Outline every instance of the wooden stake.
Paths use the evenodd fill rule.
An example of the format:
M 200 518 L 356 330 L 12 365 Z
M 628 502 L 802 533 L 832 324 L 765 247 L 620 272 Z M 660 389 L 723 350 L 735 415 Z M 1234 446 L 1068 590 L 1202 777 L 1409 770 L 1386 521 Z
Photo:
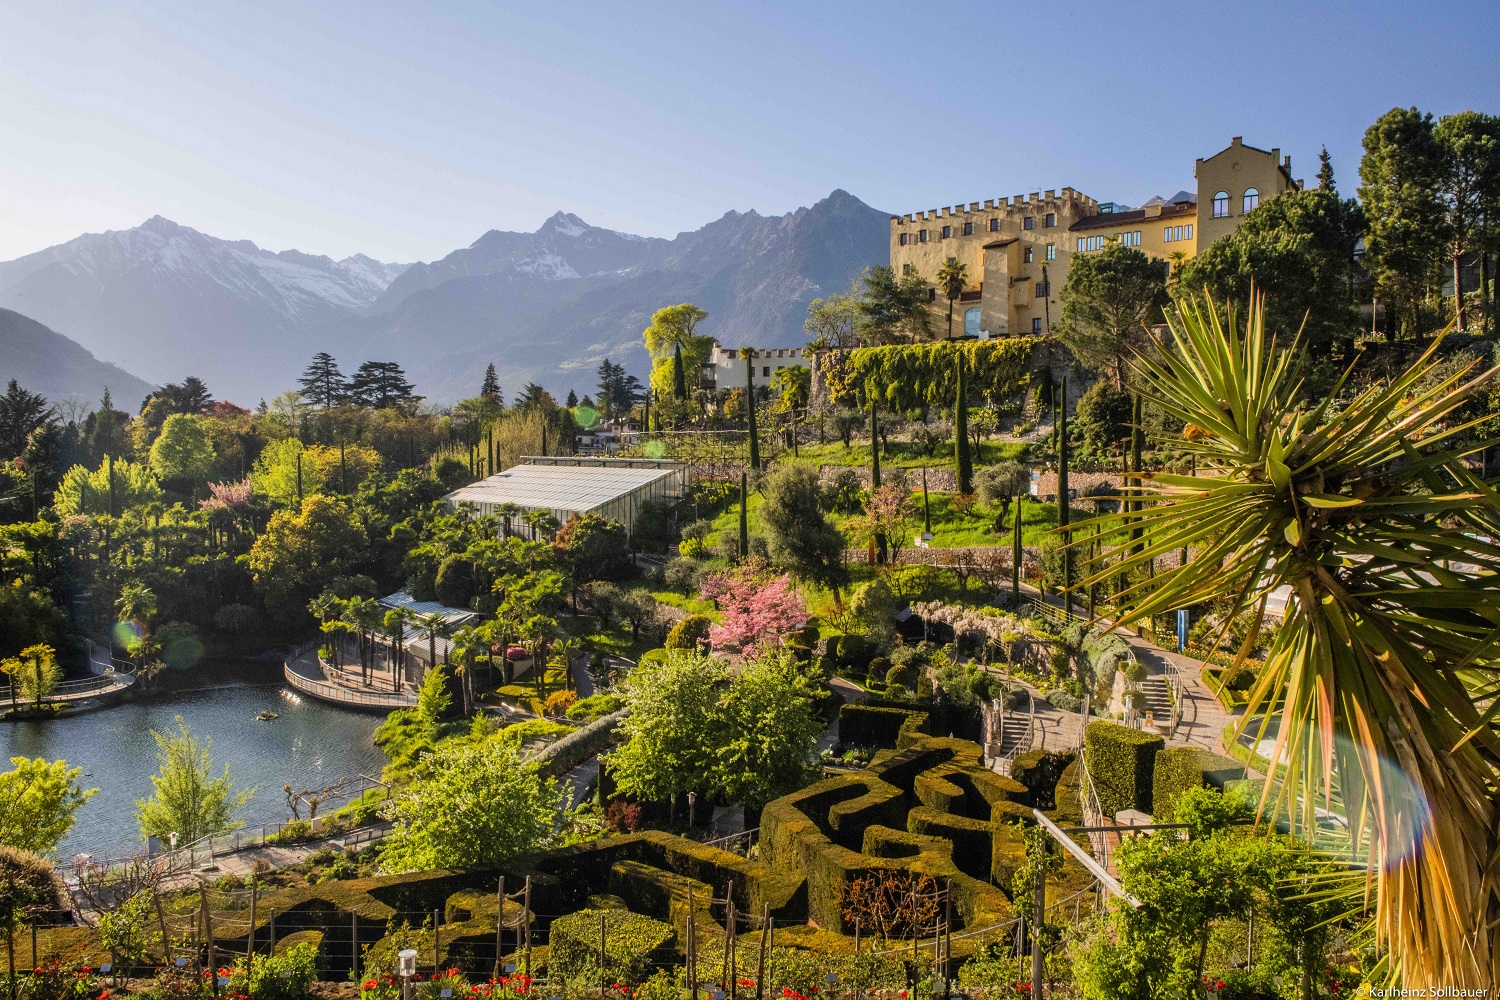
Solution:
M 697 982 L 695 936 L 694 896 L 692 888 L 688 886 L 687 893 L 686 938 L 686 978 L 690 995 L 689 1000 L 697 1000 Z
M 601 997 L 607 997 L 609 988 L 608 977 L 606 970 L 607 939 L 606 918 L 606 912 L 600 911 L 600 949 Z
M 163 910 L 159 893 L 153 893 L 153 896 L 162 938 L 163 958 L 164 965 L 171 965 L 171 944 L 164 918 Z
M 531 972 L 531 950 L 532 946 L 531 939 L 531 876 L 527 875 L 525 881 L 523 895 L 524 942 L 524 974 L 529 981 Z
M 433 935 L 434 975 L 436 975 L 441 971 L 439 934 L 439 929 L 441 914 L 441 910 L 434 910 L 433 917 Z
M 497 923 L 495 939 L 496 954 L 494 966 L 494 976 L 497 980 L 502 972 L 503 938 L 503 918 L 505 899 L 505 880 L 503 875 L 498 878 L 497 889 Z
M 756 1000 L 764 1000 L 764 982 L 768 935 L 769 904 L 763 902 L 763 910 L 761 920 L 761 930 L 756 980 Z
M 258 892 L 258 882 L 252 877 L 252 892 L 249 928 L 247 934 L 246 974 L 252 971 L 257 914 Z
M 360 971 L 359 954 L 358 919 L 357 913 L 351 913 L 351 969 L 356 975 Z

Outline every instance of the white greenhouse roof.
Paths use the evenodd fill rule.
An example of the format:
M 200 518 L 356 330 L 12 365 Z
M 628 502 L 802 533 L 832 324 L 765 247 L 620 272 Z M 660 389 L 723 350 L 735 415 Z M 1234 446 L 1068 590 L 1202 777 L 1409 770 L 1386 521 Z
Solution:
M 435 601 L 417 601 L 409 594 L 403 591 L 379 599 L 378 604 L 391 609 L 404 609 L 418 615 L 426 616 L 435 613 L 441 614 L 446 624 L 461 624 L 478 616 L 473 611 L 447 606 Z
M 454 491 L 446 497 L 451 503 L 468 502 L 478 504 L 514 504 L 521 508 L 575 511 L 593 510 L 661 480 L 681 477 L 681 466 L 673 463 L 636 464 L 631 461 L 617 464 L 559 465 L 528 464 L 516 466 Z

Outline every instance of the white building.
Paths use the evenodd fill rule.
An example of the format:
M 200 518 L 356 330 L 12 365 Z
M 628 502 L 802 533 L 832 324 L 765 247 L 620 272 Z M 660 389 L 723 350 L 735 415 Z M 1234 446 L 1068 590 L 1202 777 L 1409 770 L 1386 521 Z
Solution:
M 704 371 L 705 379 L 711 380 L 715 389 L 745 388 L 746 384 L 746 361 L 740 357 L 739 348 L 725 349 L 716 340 Z M 788 367 L 809 367 L 810 355 L 802 348 L 768 348 L 754 350 L 752 360 L 757 388 L 768 386 L 776 370 Z
M 451 508 L 461 503 L 473 503 L 482 514 L 493 514 L 507 504 L 524 510 L 546 510 L 562 525 L 572 516 L 594 511 L 621 523 L 631 532 L 640 505 L 648 500 L 675 500 L 684 496 L 690 484 L 689 467 L 683 463 L 660 460 L 564 456 L 556 457 L 527 457 L 521 464 L 456 490 L 445 497 Z M 526 531 L 523 521 L 512 526 L 512 531 Z

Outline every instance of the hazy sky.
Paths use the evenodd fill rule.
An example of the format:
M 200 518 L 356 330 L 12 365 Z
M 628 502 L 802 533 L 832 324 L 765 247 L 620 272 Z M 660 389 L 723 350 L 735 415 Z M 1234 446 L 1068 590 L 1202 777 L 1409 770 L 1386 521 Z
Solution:
M 1204 4 L 1128 2 L 846 3 L 544 3 L 159 0 L 149 3 L 0 2 L 0 260 L 90 232 L 135 226 L 155 213 L 223 238 L 248 238 L 267 248 L 401 260 L 438 258 L 491 228 L 532 230 L 558 208 L 611 228 L 667 237 L 734 209 L 782 214 L 841 187 L 884 211 L 903 212 L 1069 185 L 1101 199 L 1130 202 L 1192 186 L 1192 163 L 1242 134 L 1247 143 L 1290 153 L 1297 176 L 1312 177 L 1320 144 L 1329 146 L 1342 187 L 1353 192 L 1363 129 L 1393 104 L 1444 113 L 1471 107 L 1500 114 L 1500 4 L 1428 2 Z

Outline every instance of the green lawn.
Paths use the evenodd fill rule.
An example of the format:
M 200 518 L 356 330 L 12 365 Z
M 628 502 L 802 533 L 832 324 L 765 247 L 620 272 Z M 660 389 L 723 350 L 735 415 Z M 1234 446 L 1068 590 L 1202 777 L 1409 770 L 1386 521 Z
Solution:
M 994 532 L 994 518 L 987 508 L 980 506 L 971 515 L 963 516 L 951 509 L 952 493 L 930 492 L 929 497 L 933 531 L 932 548 L 1010 545 L 1014 504 L 1001 533 Z M 1057 521 L 1057 504 L 1027 501 L 1022 504 L 1022 533 L 1024 546 L 1040 546 L 1045 536 L 1055 528 Z M 738 538 L 738 503 L 712 520 L 720 541 Z M 759 493 L 750 493 L 747 505 L 747 522 L 750 535 L 762 533 L 761 514 L 764 499 Z M 914 506 L 916 513 L 911 522 L 907 544 L 923 527 L 920 493 L 916 493 Z M 1091 511 L 1075 506 L 1072 510 L 1072 521 L 1077 522 L 1093 516 Z M 842 526 L 850 515 L 836 514 L 832 518 L 836 526 Z
M 777 452 L 776 460 L 806 464 L 859 467 L 869 467 L 871 450 L 868 443 L 855 443 L 847 448 L 836 440 L 830 443 L 802 445 L 796 457 L 789 451 Z M 924 455 L 914 444 L 893 441 L 881 454 L 882 463 L 891 467 L 918 468 L 924 467 L 933 468 L 949 466 L 954 462 L 952 444 L 937 448 L 933 455 Z M 1023 441 L 983 441 L 973 463 L 977 466 L 1021 457 L 1029 446 Z

